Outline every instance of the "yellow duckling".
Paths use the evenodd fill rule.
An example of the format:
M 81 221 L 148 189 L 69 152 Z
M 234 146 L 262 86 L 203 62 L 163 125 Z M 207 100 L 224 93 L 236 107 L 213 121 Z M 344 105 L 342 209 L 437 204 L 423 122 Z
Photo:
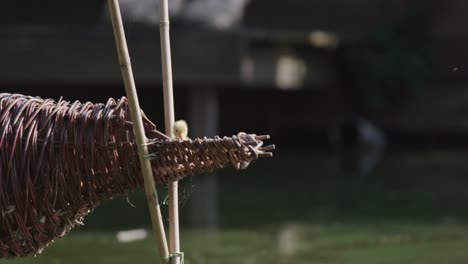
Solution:
M 179 120 L 175 122 L 173 128 L 174 137 L 177 139 L 187 140 L 188 138 L 188 126 L 185 120 Z

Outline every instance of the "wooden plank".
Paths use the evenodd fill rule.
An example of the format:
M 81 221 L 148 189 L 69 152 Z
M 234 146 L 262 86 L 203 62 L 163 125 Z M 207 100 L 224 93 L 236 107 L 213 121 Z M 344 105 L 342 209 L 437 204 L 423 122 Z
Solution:
M 258 0 L 250 2 L 246 11 L 245 23 L 248 28 L 263 28 L 273 30 L 291 30 L 307 32 L 314 30 L 320 30 L 333 32 L 340 35 L 343 38 L 351 38 L 357 35 L 362 36 L 369 32 L 380 21 L 385 18 L 399 16 L 406 7 L 405 0 L 356 0 L 352 1 L 344 0 L 313 1 L 295 0 L 287 1 L 287 5 L 282 1 Z
M 56 28 L 35 26 L 3 26 L 0 35 L 0 68 L 4 74 L 0 78 L 0 82 L 23 83 L 29 84 L 50 83 L 97 84 L 121 83 L 121 78 L 115 60 L 115 53 L 111 30 L 107 25 L 86 28 L 73 26 Z M 221 34 L 208 31 L 188 29 L 176 29 L 172 32 L 174 60 L 174 78 L 176 83 L 200 83 L 209 80 L 215 83 L 238 83 L 240 74 L 239 69 L 239 43 L 240 39 L 234 34 Z M 128 41 L 134 67 L 136 81 L 142 83 L 161 83 L 161 69 L 159 49 L 159 35 L 156 29 L 151 29 L 142 27 L 128 26 Z

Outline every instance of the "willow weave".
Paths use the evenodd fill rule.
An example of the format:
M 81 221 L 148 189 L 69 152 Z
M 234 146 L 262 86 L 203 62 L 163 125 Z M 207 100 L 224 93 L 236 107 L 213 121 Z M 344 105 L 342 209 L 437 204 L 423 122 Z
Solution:
M 67 234 L 73 227 L 82 223 L 85 216 L 104 201 L 123 195 L 142 187 L 143 183 L 140 166 L 127 99 L 123 97 L 119 100 L 109 99 L 105 104 L 59 101 L 15 94 L 0 94 L 0 258 L 9 258 L 41 252 L 50 242 Z M 274 146 L 263 147 L 263 141 L 269 137 L 242 133 L 232 137 L 189 140 L 171 140 L 157 130 L 155 125 L 145 117 L 144 124 L 152 166 L 156 183 L 160 184 L 220 168 L 231 166 L 242 170 L 259 157 L 269 157 Z

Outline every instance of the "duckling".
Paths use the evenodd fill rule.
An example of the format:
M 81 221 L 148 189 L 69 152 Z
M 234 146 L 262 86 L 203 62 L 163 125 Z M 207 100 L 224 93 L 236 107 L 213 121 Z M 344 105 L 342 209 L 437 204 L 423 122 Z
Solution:
M 179 120 L 175 122 L 173 128 L 174 137 L 177 139 L 185 140 L 189 139 L 188 136 L 188 126 L 185 120 Z

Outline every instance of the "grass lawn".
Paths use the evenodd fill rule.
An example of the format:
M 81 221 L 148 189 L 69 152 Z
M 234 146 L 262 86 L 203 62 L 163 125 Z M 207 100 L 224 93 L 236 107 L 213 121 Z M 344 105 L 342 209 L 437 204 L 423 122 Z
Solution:
M 353 264 L 422 263 L 426 264 L 453 263 L 468 263 L 468 228 L 460 224 L 407 224 L 403 223 L 381 224 L 365 224 L 343 223 L 320 225 L 322 224 L 309 224 L 292 223 L 258 230 L 224 230 L 218 233 L 209 233 L 183 230 L 182 247 L 186 253 L 185 264 L 198 263 L 273 263 L 284 264 L 288 263 Z M 46 264 L 121 263 L 156 263 L 157 256 L 152 236 L 142 241 L 130 243 L 119 243 L 115 237 L 115 232 L 74 232 L 47 248 L 41 255 L 2 262 L 17 264 L 42 263 Z

